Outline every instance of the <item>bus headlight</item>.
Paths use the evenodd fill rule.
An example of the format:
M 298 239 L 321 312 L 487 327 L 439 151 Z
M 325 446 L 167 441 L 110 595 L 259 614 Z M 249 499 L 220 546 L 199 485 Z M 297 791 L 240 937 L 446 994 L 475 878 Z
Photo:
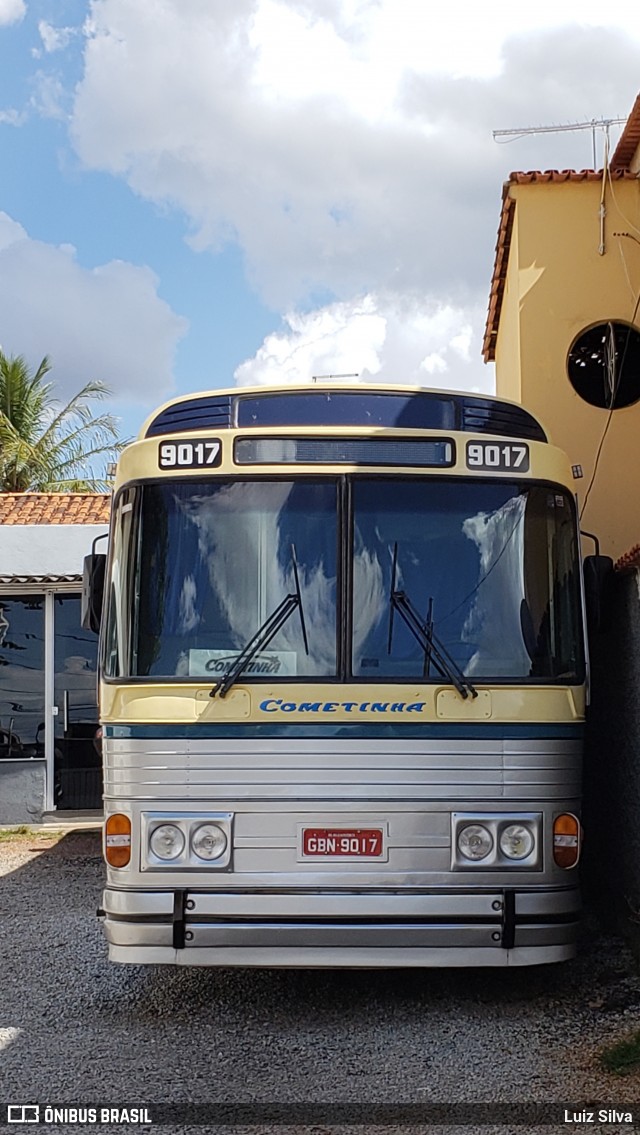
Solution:
M 182 872 L 193 871 L 199 874 L 232 870 L 233 862 L 233 813 L 209 810 L 199 812 L 179 811 L 173 812 L 142 811 L 140 816 L 142 849 L 140 869 L 145 872 Z
M 150 836 L 149 845 L 151 850 L 156 857 L 163 860 L 173 860 L 181 855 L 185 846 L 185 837 L 180 828 L 171 824 L 163 824 L 154 828 Z
M 220 858 L 226 850 L 228 841 L 224 831 L 215 824 L 203 824 L 195 829 L 191 837 L 191 847 L 194 854 L 203 860 L 214 860 Z
M 478 861 L 487 857 L 493 849 L 494 843 L 493 838 L 488 829 L 478 824 L 472 824 L 459 829 L 457 840 L 458 849 L 465 858 L 474 861 Z
M 506 870 L 510 872 L 542 871 L 542 814 L 531 812 L 451 812 L 452 829 L 451 838 L 451 869 L 455 871 L 470 871 L 481 872 Z
M 522 824 L 510 824 L 501 831 L 499 839 L 499 847 L 503 855 L 510 859 L 519 860 L 526 858 L 531 854 L 534 844 L 534 837 L 530 830 Z

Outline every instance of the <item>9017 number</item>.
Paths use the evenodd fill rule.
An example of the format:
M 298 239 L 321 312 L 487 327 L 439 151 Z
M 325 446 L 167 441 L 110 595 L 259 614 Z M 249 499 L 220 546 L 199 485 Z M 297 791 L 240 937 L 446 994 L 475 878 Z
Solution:
M 466 448 L 466 462 L 469 469 L 487 470 L 528 472 L 529 468 L 529 446 L 524 443 L 499 443 L 484 441 L 468 442 Z
M 217 440 L 205 439 L 195 439 L 190 441 L 163 441 L 159 446 L 158 462 L 160 469 L 217 467 L 221 461 L 221 442 Z

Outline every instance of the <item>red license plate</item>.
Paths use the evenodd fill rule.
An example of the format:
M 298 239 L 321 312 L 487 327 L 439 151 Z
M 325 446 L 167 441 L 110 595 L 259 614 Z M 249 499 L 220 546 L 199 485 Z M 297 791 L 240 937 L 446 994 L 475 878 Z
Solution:
M 343 829 L 305 828 L 302 832 L 302 852 L 303 856 L 380 857 L 383 853 L 383 836 L 382 829 Z

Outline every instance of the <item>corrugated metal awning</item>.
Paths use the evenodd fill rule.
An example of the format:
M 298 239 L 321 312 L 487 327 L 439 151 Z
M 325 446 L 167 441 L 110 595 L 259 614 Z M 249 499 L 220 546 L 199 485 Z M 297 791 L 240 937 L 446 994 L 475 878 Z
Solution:
M 80 584 L 83 576 L 74 574 L 68 575 L 0 575 L 0 587 L 4 585 L 28 584 L 31 585 L 65 583 L 76 583 Z

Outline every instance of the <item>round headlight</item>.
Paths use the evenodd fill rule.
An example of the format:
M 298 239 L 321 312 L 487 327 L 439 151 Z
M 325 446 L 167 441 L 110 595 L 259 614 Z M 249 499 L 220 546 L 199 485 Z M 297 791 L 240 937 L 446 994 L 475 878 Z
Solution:
M 171 860 L 177 858 L 185 848 L 185 837 L 180 828 L 171 824 L 164 824 L 154 828 L 150 838 L 150 848 L 154 855 L 163 860 Z
M 521 824 L 510 824 L 502 830 L 499 839 L 500 850 L 507 858 L 518 860 L 523 859 L 531 854 L 534 844 L 533 834 L 528 828 Z
M 203 824 L 196 829 L 192 836 L 191 842 L 192 850 L 198 858 L 205 860 L 213 860 L 221 857 L 227 849 L 227 838 L 223 830 L 215 824 Z
M 458 849 L 465 858 L 475 861 L 481 860 L 487 857 L 493 849 L 493 837 L 487 829 L 480 825 L 467 825 L 460 830 L 457 837 Z

